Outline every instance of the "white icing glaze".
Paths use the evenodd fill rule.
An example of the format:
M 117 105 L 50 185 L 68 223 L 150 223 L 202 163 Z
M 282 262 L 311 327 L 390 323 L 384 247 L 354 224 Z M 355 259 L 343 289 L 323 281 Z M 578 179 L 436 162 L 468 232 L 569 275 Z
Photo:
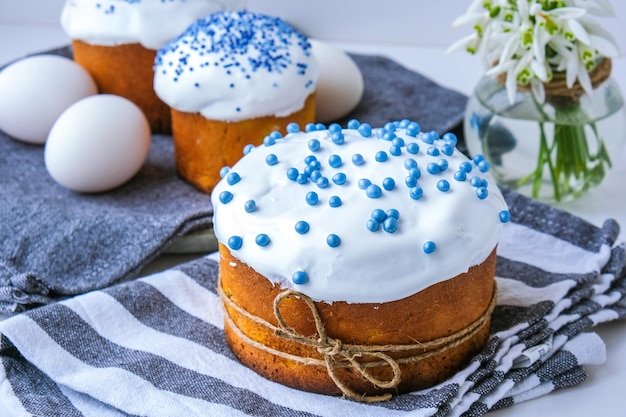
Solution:
M 228 9 L 237 10 L 246 7 L 247 0 L 67 0 L 61 13 L 61 24 L 64 30 L 70 38 L 97 45 L 110 46 L 129 43 L 140 43 L 146 48 L 156 50 L 180 34 L 194 21 L 211 13 Z
M 354 302 L 387 302 L 403 298 L 464 272 L 485 259 L 496 246 L 501 227 L 500 212 L 508 213 L 503 197 L 489 173 L 480 172 L 476 164 L 470 161 L 473 168 L 464 182 L 455 180 L 454 175 L 462 163 L 469 160 L 455 148 L 451 156 L 426 154 L 432 145 L 441 151 L 444 145 L 443 138 L 430 145 L 421 140 L 431 134 L 418 134 L 417 139 L 409 136 L 404 128 L 396 129 L 395 134 L 408 144 L 415 141 L 420 147 L 418 154 L 409 154 L 407 146 L 401 147 L 401 155 L 395 157 L 389 152 L 393 142 L 375 137 L 386 132 L 383 127 L 367 139 L 353 129 L 343 129 L 345 142 L 339 146 L 332 142 L 328 130 L 292 133 L 271 146 L 260 145 L 245 156 L 229 171 L 240 175 L 240 182 L 230 185 L 225 176 L 212 192 L 214 230 L 219 242 L 228 246 L 229 237 L 240 236 L 243 243 L 239 249 L 231 249 L 233 255 L 273 282 L 285 287 L 294 288 L 316 300 Z M 303 158 L 313 154 L 321 164 L 320 173 L 331 181 L 327 188 L 320 188 L 310 180 L 304 185 L 287 178 L 286 171 L 293 166 L 301 173 L 306 165 Z M 374 209 L 397 209 L 400 213 L 397 232 L 389 233 L 381 228 L 373 233 L 365 226 Z M 423 196 L 417 200 L 411 199 L 405 180 L 409 172 L 404 164 L 408 157 L 415 160 L 421 173 L 418 184 L 423 190 Z M 357 184 L 362 177 L 381 187 L 382 195 L 378 198 L 370 198 Z M 488 196 L 481 200 L 469 180 L 474 176 L 488 180 Z M 446 159 L 449 167 L 444 171 L 434 174 L 427 173 L 427 164 Z M 307 272 L 308 282 L 295 285 L 291 277 L 298 269 Z M 319 203 L 312 207 L 305 202 L 306 194 L 312 190 L 319 195 Z M 298 234 L 294 226 L 299 221 L 306 221 L 311 226 L 307 234 Z M 256 244 L 255 239 L 258 234 L 268 234 L 271 243 L 263 247 Z M 327 244 L 328 234 L 337 234 L 342 241 L 335 249 Z M 336 185 L 331 178 L 340 171 L 346 174 L 347 182 L 343 185 Z M 343 164 L 337 168 L 330 167 L 329 158 L 333 153 L 340 156 Z M 382 185 L 386 176 L 395 179 L 395 188 L 387 192 Z M 428 255 L 422 249 L 425 241 L 434 241 L 437 249 Z M 314 138 L 320 141 L 321 149 L 313 153 L 306 145 Z M 356 167 L 350 159 L 357 153 L 361 154 L 366 163 Z M 342 205 L 333 209 L 329 204 L 330 196 L 340 196 Z M 450 188 L 447 192 L 439 191 L 437 184 L 442 178 L 449 182 Z M 244 208 L 246 201 L 253 199 L 256 203 L 256 211 L 249 213 Z M 272 167 L 265 162 L 268 154 L 275 154 L 279 161 Z M 389 158 L 383 162 L 376 162 L 375 153 L 385 151 Z M 220 197 L 225 192 L 232 192 L 232 200 L 225 204 Z
M 318 74 L 318 65 L 311 52 L 311 46 L 305 37 L 278 18 L 244 11 L 217 13 L 195 22 L 180 36 L 158 51 L 155 67 L 154 88 L 158 96 L 171 107 L 183 112 L 198 113 L 211 120 L 235 121 L 273 115 L 280 117 L 289 115 L 301 109 L 307 97 L 315 90 Z

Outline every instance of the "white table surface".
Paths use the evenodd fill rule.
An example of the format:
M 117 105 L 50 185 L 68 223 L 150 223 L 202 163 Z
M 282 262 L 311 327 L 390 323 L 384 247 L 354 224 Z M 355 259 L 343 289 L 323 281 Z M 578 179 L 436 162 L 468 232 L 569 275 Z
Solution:
M 626 416 L 626 396 L 623 391 L 626 380 L 626 321 L 603 324 L 595 329 L 605 342 L 607 349 L 607 359 L 604 364 L 586 367 L 589 377 L 582 385 L 558 391 L 546 396 L 506 409 L 493 412 L 489 416 L 519 417 L 524 416 L 585 417 L 590 416 L 621 417 Z M 378 42 L 369 40 L 342 40 L 324 39 L 350 52 L 385 55 L 447 87 L 469 95 L 483 70 L 476 58 L 464 53 L 447 55 L 442 45 L 419 45 L 390 41 Z M 55 20 L 41 19 L 37 22 L 9 21 L 3 18 L 0 10 L 0 65 L 29 54 L 68 44 L 69 40 Z M 599 226 L 606 218 L 614 218 L 626 229 L 626 187 L 623 182 L 626 177 L 626 148 L 615 167 L 599 188 L 577 202 L 559 206 Z M 144 274 L 151 273 L 194 258 L 202 254 L 185 255 L 163 255 L 144 270 Z M 614 61 L 613 74 L 626 97 L 626 58 L 620 57 Z M 621 231 L 620 240 L 626 240 L 626 231 Z M 0 408 L 0 416 L 9 414 Z M 4 8 L 1 4 L 6 0 L 0 0 L 0 9 Z

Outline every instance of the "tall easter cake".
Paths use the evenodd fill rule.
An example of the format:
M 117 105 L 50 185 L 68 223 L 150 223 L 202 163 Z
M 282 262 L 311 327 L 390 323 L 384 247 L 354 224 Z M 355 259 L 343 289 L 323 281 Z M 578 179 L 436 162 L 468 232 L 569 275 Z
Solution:
M 94 79 L 101 93 L 120 95 L 132 101 L 139 106 L 149 120 L 153 133 L 167 133 L 171 132 L 170 110 L 156 95 L 153 89 L 153 68 L 156 50 L 180 34 L 194 21 L 211 13 L 227 9 L 240 9 L 245 6 L 246 0 L 67 0 L 61 13 L 61 25 L 72 41 L 74 59 L 89 72 Z
M 488 173 L 489 164 L 480 157 L 469 160 L 455 148 L 457 138 L 449 132 L 441 137 L 435 132 L 420 132 L 419 124 L 406 120 L 390 123 L 376 129 L 353 119 L 346 128 L 308 124 L 302 132 L 297 124 L 289 124 L 287 137 L 275 132 L 264 138 L 264 144 L 252 149 L 231 168 L 222 170 L 223 178 L 213 190 L 214 230 L 220 244 L 220 294 L 225 307 L 225 333 L 230 347 L 242 362 L 267 378 L 303 390 L 327 394 L 342 394 L 354 399 L 373 401 L 389 398 L 389 394 L 429 387 L 447 378 L 464 366 L 481 349 L 488 336 L 491 311 L 495 302 L 495 250 L 502 225 L 510 219 L 506 203 Z
M 316 84 L 318 73 L 318 66 L 306 37 L 278 18 L 246 11 L 215 13 L 194 23 L 180 36 L 159 50 L 155 67 L 154 88 L 160 98 L 172 108 L 172 120 L 177 170 L 182 177 L 202 191 L 209 193 L 218 181 L 220 168 L 234 163 L 242 156 L 241 149 L 247 144 L 260 145 L 266 132 L 276 130 L 284 132 L 288 122 L 292 121 L 303 124 L 314 121 Z

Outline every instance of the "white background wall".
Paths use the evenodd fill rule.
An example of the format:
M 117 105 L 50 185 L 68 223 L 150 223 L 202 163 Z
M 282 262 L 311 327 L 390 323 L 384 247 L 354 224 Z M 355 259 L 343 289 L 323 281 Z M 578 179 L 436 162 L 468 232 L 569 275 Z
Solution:
M 310 36 L 333 41 L 362 42 L 377 42 L 445 48 L 455 40 L 468 33 L 470 28 L 451 30 L 451 22 L 466 10 L 471 0 L 308 0 L 249 0 L 249 9 L 274 15 L 281 17 L 298 27 Z M 59 15 L 65 0 L 0 0 L 0 24 L 26 24 L 58 26 Z M 613 4 L 618 14 L 618 18 L 607 18 L 602 20 L 606 27 L 617 39 L 623 52 L 626 53 L 626 0 L 613 0 Z M 0 40 L 0 49 L 11 40 L 3 36 Z

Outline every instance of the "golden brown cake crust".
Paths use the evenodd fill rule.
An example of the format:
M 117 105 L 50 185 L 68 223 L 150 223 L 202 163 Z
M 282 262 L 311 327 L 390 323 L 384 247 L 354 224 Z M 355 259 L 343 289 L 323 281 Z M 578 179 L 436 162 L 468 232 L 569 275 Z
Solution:
M 138 106 L 146 116 L 149 122 L 152 133 L 158 133 L 167 134 L 171 133 L 171 115 L 169 107 L 158 98 L 153 88 L 153 82 L 154 76 L 153 69 L 156 51 L 148 49 L 137 43 L 108 46 L 93 45 L 77 40 L 72 40 L 74 60 L 88 71 L 94 80 L 101 94 L 113 94 L 127 98 Z
M 303 108 L 288 116 L 282 117 L 269 116 L 233 122 L 228 122 L 207 119 L 198 113 L 190 113 L 182 112 L 172 109 L 172 123 L 175 148 L 176 165 L 179 175 L 200 190 L 208 194 L 220 180 L 219 172 L 222 167 L 234 165 L 243 155 L 243 149 L 246 145 L 251 144 L 256 146 L 262 144 L 265 136 L 276 130 L 285 135 L 287 123 L 294 122 L 302 126 L 314 121 L 315 115 L 315 94 L 311 94 L 306 99 Z
M 450 377 L 468 363 L 484 344 L 489 334 L 488 310 L 494 299 L 495 249 L 484 262 L 471 268 L 468 272 L 430 287 L 407 298 L 387 303 L 357 303 L 335 302 L 331 304 L 323 302 L 314 302 L 329 337 L 341 340 L 343 344 L 370 345 L 413 345 L 453 336 L 481 318 L 486 318 L 483 324 L 459 344 L 451 348 L 439 346 L 402 352 L 387 352 L 400 363 L 401 381 L 395 388 L 379 389 L 348 367 L 335 368 L 335 376 L 350 389 L 360 394 L 377 395 L 385 392 L 402 393 L 432 386 Z M 220 278 L 222 295 L 229 298 L 225 304 L 226 311 L 225 332 L 228 344 L 239 359 L 250 368 L 269 379 L 298 389 L 332 395 L 343 394 L 331 377 L 325 366 L 306 364 L 272 354 L 267 348 L 298 356 L 324 360 L 324 356 L 315 348 L 277 336 L 273 330 L 259 324 L 232 307 L 232 303 L 277 327 L 278 322 L 274 314 L 273 304 L 275 299 L 283 290 L 234 257 L 226 247 L 220 244 Z M 289 296 L 280 303 L 280 312 L 286 323 L 301 335 L 315 339 L 318 335 L 311 311 L 300 297 Z M 378 379 L 389 381 L 394 376 L 389 365 L 368 368 L 369 372 Z M 419 355 L 429 351 L 432 356 L 413 361 L 402 362 L 404 358 Z M 379 359 L 363 356 L 359 362 L 375 361 Z M 251 344 L 248 338 L 265 346 L 260 348 Z

